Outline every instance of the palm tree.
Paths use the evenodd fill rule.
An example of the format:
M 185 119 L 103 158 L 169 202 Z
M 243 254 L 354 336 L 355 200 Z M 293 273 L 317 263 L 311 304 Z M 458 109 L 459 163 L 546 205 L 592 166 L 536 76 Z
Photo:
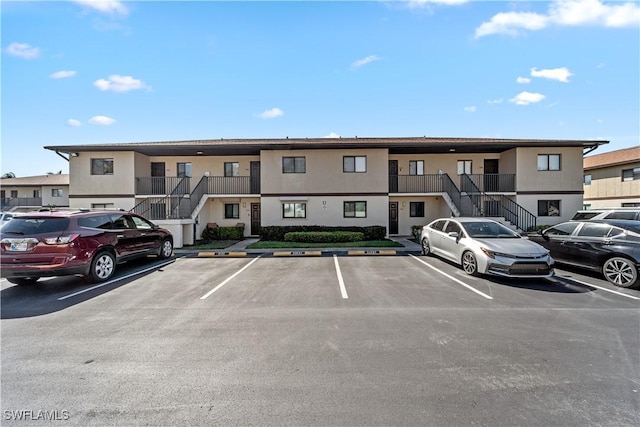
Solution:
M 0 178 L 1 179 L 10 178 L 14 178 L 17 176 L 12 172 L 6 172 L 8 173 L 4 173 Z

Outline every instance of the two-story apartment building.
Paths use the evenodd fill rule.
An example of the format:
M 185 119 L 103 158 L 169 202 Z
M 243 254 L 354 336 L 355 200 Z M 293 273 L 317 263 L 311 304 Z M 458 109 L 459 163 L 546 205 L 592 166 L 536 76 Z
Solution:
M 0 180 L 0 203 L 2 211 L 29 210 L 48 206 L 63 207 L 69 207 L 69 174 L 49 174 L 47 175 L 10 178 L 4 178 Z
M 609 141 L 410 137 L 406 138 L 309 138 L 212 140 L 84 145 L 44 147 L 70 160 L 70 207 L 120 208 L 140 213 L 171 229 L 176 237 L 176 247 L 194 243 L 207 224 L 230 225 L 245 223 L 245 235 L 260 235 L 260 227 L 273 225 L 386 226 L 389 235 L 409 235 L 413 225 L 423 225 L 438 217 L 468 215 L 495 217 L 525 231 L 539 224 L 553 224 L 570 218 L 582 205 L 583 193 L 582 176 L 583 154 Z
M 584 158 L 584 209 L 592 209 L 614 207 L 640 207 L 640 147 L 633 147 L 589 156 Z

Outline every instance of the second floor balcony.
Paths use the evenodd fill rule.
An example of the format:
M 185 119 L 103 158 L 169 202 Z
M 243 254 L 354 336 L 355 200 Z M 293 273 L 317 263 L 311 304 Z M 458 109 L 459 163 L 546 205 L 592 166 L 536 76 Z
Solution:
M 515 174 L 476 174 L 470 175 L 464 174 L 459 176 L 459 182 L 456 182 L 461 192 L 472 193 L 485 193 L 489 192 L 502 193 L 511 193 L 515 192 Z M 437 174 L 427 174 L 423 175 L 389 175 L 389 193 L 441 193 L 446 191 L 443 180 L 443 175 Z
M 217 194 L 221 195 L 232 194 L 260 194 L 260 180 L 249 176 L 235 176 L 231 177 L 221 176 L 205 176 L 201 178 L 183 177 L 136 177 L 136 195 L 169 195 L 178 196 L 190 194 L 198 188 L 205 194 Z

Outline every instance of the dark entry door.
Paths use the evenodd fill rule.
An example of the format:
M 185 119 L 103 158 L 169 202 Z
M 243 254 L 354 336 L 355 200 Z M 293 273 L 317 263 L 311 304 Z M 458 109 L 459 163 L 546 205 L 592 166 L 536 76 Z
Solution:
M 260 234 L 261 220 L 261 207 L 260 203 L 251 203 L 251 229 L 250 233 L 255 236 Z
M 499 159 L 484 159 L 484 186 L 483 191 L 488 192 L 495 192 L 500 191 L 499 178 L 498 172 L 499 168 Z
M 151 194 L 165 194 L 165 162 L 152 162 L 151 165 Z
M 398 202 L 389 202 L 389 234 L 398 234 Z
M 389 160 L 389 193 L 398 193 L 398 160 Z
M 260 161 L 250 161 L 250 194 L 260 194 Z

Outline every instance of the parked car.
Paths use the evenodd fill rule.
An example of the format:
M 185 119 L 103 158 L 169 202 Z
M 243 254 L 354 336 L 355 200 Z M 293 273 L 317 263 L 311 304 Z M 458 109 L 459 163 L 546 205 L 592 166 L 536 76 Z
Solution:
M 547 250 L 538 244 L 527 239 L 509 228 L 498 222 L 484 218 L 457 218 L 438 219 L 423 227 L 420 240 L 423 254 L 428 255 L 432 254 L 437 255 L 459 264 L 466 273 L 471 275 L 488 274 L 516 278 L 536 278 L 553 276 L 554 261 Z
M 93 282 L 106 281 L 112 277 L 118 264 L 134 258 L 150 255 L 166 258 L 171 257 L 173 250 L 173 237 L 168 230 L 161 228 L 139 215 L 122 211 L 91 211 L 87 210 L 35 212 L 17 215 L 0 230 L 0 259 L 2 266 L 0 276 L 15 284 L 30 284 L 45 276 L 81 275 Z
M 552 257 L 560 263 L 582 268 L 600 271 L 609 282 L 617 286 L 628 288 L 640 288 L 639 274 L 640 262 L 640 221 L 630 220 L 592 220 L 590 221 L 571 221 L 558 224 L 543 231 L 537 236 L 529 237 L 548 249 Z
M 14 214 L 9 212 L 1 212 L 0 215 L 0 228 L 13 218 Z
M 611 208 L 607 209 L 580 210 L 574 215 L 571 220 L 574 221 L 595 220 L 606 219 L 619 219 L 636 220 L 640 221 L 640 208 Z

